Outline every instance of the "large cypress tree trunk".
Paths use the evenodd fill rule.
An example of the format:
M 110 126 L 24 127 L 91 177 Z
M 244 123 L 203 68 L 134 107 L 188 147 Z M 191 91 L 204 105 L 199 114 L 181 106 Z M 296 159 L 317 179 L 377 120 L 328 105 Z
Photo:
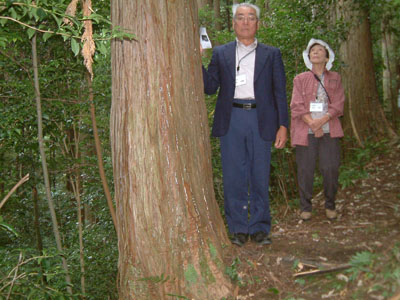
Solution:
M 166 295 L 178 295 L 198 299 L 219 299 L 230 294 L 231 284 L 224 274 L 222 256 L 222 246 L 229 242 L 214 194 L 211 165 L 208 121 L 204 102 L 196 8 L 195 0 L 162 1 L 158 0 L 114 0 L 112 4 L 112 24 L 135 34 L 137 40 L 115 40 L 112 45 L 112 86 L 111 135 L 119 245 L 119 289 L 120 299 L 172 299 Z
M 374 137 L 379 139 L 383 137 L 392 137 L 396 135 L 390 126 L 383 112 L 378 95 L 374 69 L 370 25 L 367 11 L 358 5 L 357 1 L 351 0 L 341 0 L 337 2 L 336 11 L 336 18 L 341 18 L 351 26 L 346 39 L 342 44 L 340 50 L 340 58 L 344 63 L 341 69 L 341 73 L 346 94 L 346 105 L 344 122 L 344 126 L 346 134 L 354 134 L 362 144 L 368 138 Z

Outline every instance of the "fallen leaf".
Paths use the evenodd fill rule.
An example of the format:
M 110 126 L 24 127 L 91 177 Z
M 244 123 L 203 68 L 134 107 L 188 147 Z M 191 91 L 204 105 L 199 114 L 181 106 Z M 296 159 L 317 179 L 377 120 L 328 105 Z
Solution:
M 321 259 L 321 260 L 326 262 L 327 260 L 328 262 L 328 259 L 324 257 L 320 256 L 319 255 L 319 259 Z
M 338 274 L 336 277 L 337 279 L 347 282 L 349 281 L 349 279 L 346 275 L 342 274 Z
M 329 291 L 329 293 L 321 296 L 323 299 L 326 298 L 330 298 L 334 296 L 334 291 L 336 290 L 333 290 Z

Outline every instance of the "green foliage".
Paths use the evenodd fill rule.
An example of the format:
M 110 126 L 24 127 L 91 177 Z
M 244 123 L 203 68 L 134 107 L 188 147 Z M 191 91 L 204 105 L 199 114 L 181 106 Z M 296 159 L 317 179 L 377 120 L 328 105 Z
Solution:
M 384 254 L 379 256 L 368 252 L 357 253 L 350 261 L 352 267 L 349 271 L 351 275 L 350 279 L 356 282 L 360 282 L 364 281 L 364 287 L 357 288 L 357 292 L 361 297 L 367 293 L 370 295 L 376 294 L 384 296 L 385 298 L 393 295 L 400 287 L 400 256 L 399 243 L 396 243 L 390 251 L 388 255 Z
M 79 294 L 70 295 L 65 292 L 65 282 L 63 279 L 64 273 L 59 264 L 59 257 L 55 253 L 38 256 L 34 256 L 35 250 L 31 249 L 20 249 L 13 251 L 9 251 L 4 249 L 0 249 L 0 256 L 8 258 L 0 263 L 1 276 L 0 287 L 0 299 L 5 299 L 9 293 L 12 299 L 81 299 Z
M 368 174 L 365 168 L 366 164 L 375 156 L 388 150 L 386 140 L 382 140 L 378 142 L 367 141 L 364 146 L 364 148 L 347 148 L 345 159 L 340 168 L 339 179 L 339 183 L 343 189 L 344 188 L 354 185 L 357 179 L 367 178 Z
M 370 267 L 372 267 L 372 264 L 375 258 L 375 255 L 370 252 L 366 251 L 362 251 L 364 252 L 360 252 L 353 256 L 351 260 L 350 259 L 350 264 L 352 267 L 350 271 L 351 272 L 352 272 L 354 277 L 351 279 L 353 279 L 358 276 L 359 272 L 369 272 L 371 271 Z
M 0 227 L 3 231 L 4 230 L 8 231 L 12 233 L 17 237 L 18 237 L 18 233 L 9 225 L 3 221 L 3 217 L 1 215 L 0 218 Z
M 240 277 L 238 273 L 238 268 L 241 263 L 240 259 L 237 256 L 233 261 L 231 265 L 226 267 L 225 272 L 231 279 L 232 281 L 240 283 L 242 279 Z
M 190 298 L 188 298 L 185 296 L 178 295 L 174 294 L 169 294 L 168 292 L 167 296 L 174 297 L 172 298 L 179 299 L 190 300 Z
M 46 14 L 34 9 L 31 14 L 23 12 L 28 1 L 14 2 L 0 12 L 0 68 L 0 113 L 2 117 L 0 124 L 0 198 L 4 197 L 4 191 L 10 190 L 22 174 L 30 173 L 30 179 L 15 192 L 2 209 L 3 223 L 20 235 L 14 237 L 9 230 L 0 230 L 0 256 L 5 259 L 0 263 L 1 277 L 6 279 L 11 270 L 18 265 L 19 249 L 31 249 L 24 254 L 24 260 L 30 261 L 18 269 L 28 274 L 16 280 L 11 295 L 11 299 L 22 299 L 21 293 L 32 295 L 30 299 L 75 299 L 80 290 L 81 278 L 76 202 L 69 183 L 70 174 L 78 169 L 81 177 L 81 199 L 84 206 L 84 244 L 86 299 L 117 299 L 116 286 L 118 250 L 117 240 L 98 174 L 96 154 L 94 150 L 86 80 L 84 75 L 86 71 L 80 58 L 74 56 L 73 51 L 66 51 L 71 45 L 72 27 L 77 35 L 82 33 L 81 16 L 72 19 L 71 28 L 62 23 L 63 12 L 70 1 L 37 1 Z M 101 1 L 101 6 L 94 8 L 97 13 L 105 17 L 102 22 L 94 24 L 96 45 L 101 45 L 95 55 L 94 71 L 96 75 L 93 82 L 99 134 L 104 146 L 103 154 L 109 185 L 113 188 L 109 141 L 109 114 L 111 95 L 110 40 L 109 3 Z M 60 257 L 54 251 L 55 244 L 50 217 L 46 202 L 38 148 L 36 111 L 32 75 L 31 47 L 29 39 L 37 30 L 50 31 L 42 34 L 42 39 L 38 38 L 39 73 L 44 123 L 43 128 L 53 197 L 55 201 L 58 220 L 75 296 L 71 297 L 66 292 L 65 277 L 60 264 Z M 33 187 L 38 190 L 39 227 L 44 253 L 48 254 L 49 258 L 33 259 L 41 256 L 40 251 L 34 249 L 38 243 L 34 217 L 32 193 Z M 13 16 L 17 20 L 34 28 L 28 28 L 8 19 Z M 41 268 L 45 268 L 47 282 L 43 282 Z M 76 40 L 75 55 L 80 49 L 80 39 Z M 75 157 L 76 146 L 80 149 L 80 157 Z M 0 283 L 0 289 L 8 281 Z M 38 266 L 39 260 L 44 267 Z
M 184 273 L 185 280 L 190 284 L 188 285 L 195 284 L 198 280 L 198 275 L 195 268 L 192 264 L 189 264 L 186 269 Z
M 294 270 L 298 268 L 297 267 L 299 266 L 300 261 L 297 259 L 295 259 L 293 263 L 292 269 Z
M 43 33 L 42 38 L 45 43 L 51 36 L 61 36 L 64 41 L 70 40 L 71 48 L 72 52 L 77 56 L 81 48 L 82 39 L 81 39 L 84 29 L 84 20 L 91 20 L 94 25 L 93 38 L 99 46 L 100 51 L 105 54 L 103 45 L 101 47 L 101 41 L 114 39 L 135 39 L 134 35 L 125 31 L 118 27 L 112 28 L 109 14 L 103 14 L 92 12 L 90 16 L 84 17 L 79 9 L 76 16 L 65 13 L 70 2 L 71 1 L 61 0 L 56 3 L 53 1 L 41 1 L 37 4 L 32 4 L 31 0 L 22 0 L 17 2 L 11 1 L 0 1 L 0 7 L 6 3 L 6 7 L 0 11 L 0 36 L 11 34 L 13 26 L 5 26 L 14 23 L 25 28 L 29 39 L 31 39 L 35 33 Z M 0 39 L 0 46 L 6 47 L 5 41 Z
M 352 299 L 366 299 L 384 296 L 384 299 L 388 299 L 396 293 L 400 287 L 400 244 L 398 243 L 389 246 L 388 251 L 379 254 L 366 251 L 356 253 L 349 261 L 351 267 L 344 272 L 350 276 L 348 277 L 343 274 L 338 274 L 337 276 L 327 275 L 322 285 L 327 290 L 333 289 L 339 292 L 343 290 L 345 292 L 352 290 Z M 305 281 L 299 284 L 304 285 Z
M 149 281 L 153 283 L 162 283 L 160 284 L 167 282 L 170 278 L 168 275 L 166 278 L 164 274 L 159 275 L 161 276 L 152 276 L 139 279 L 137 280 L 142 281 Z
M 215 247 L 212 243 L 209 243 L 209 249 L 211 257 L 213 260 L 217 259 L 217 251 Z
M 302 286 L 304 286 L 306 282 L 305 279 L 301 278 L 299 278 L 295 280 L 296 283 Z
M 269 292 L 275 295 L 279 295 L 279 290 L 278 289 L 273 287 L 274 288 L 269 288 L 268 291 Z

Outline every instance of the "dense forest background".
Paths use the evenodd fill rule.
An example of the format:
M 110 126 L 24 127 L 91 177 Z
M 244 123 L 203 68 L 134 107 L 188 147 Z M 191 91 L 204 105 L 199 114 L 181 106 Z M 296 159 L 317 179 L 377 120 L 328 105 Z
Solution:
M 110 1 L 35 1 L 24 0 L 18 1 L 0 1 L 0 204 L 0 299 L 117 299 L 118 250 L 112 199 L 114 186 L 110 142 L 111 68 L 111 40 L 135 39 L 135 32 L 127 32 L 120 28 L 111 28 Z M 400 81 L 400 0 L 336 1 L 251 0 L 262 8 L 258 41 L 281 48 L 286 71 L 288 103 L 290 99 L 294 75 L 306 70 L 301 55 L 311 37 L 323 39 L 331 45 L 336 55 L 334 70 L 342 74 L 347 95 L 346 114 L 343 119 L 347 136 L 342 140 L 343 154 L 340 181 L 342 187 L 351 186 L 356 179 L 366 175 L 363 166 L 383 146 L 397 140 L 400 127 L 399 97 Z M 283 151 L 273 151 L 271 187 L 272 210 L 296 209 L 298 204 L 295 162 L 293 150 L 288 145 Z M 233 40 L 231 12 L 232 1 L 217 0 L 199 1 L 199 26 L 205 26 L 214 46 Z M 211 139 L 215 196 L 223 214 L 222 174 L 217 140 Z M 210 125 L 212 120 L 215 97 L 205 97 Z M 321 178 L 317 177 L 316 190 L 321 190 Z M 358 88 L 367 96 L 357 99 Z M 202 61 L 207 64 L 211 52 Z M 20 181 L 18 189 L 12 189 Z

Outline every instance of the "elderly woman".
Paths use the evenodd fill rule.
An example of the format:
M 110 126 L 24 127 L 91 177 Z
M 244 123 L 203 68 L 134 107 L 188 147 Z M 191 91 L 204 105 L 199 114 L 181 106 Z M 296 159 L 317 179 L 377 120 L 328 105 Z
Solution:
M 344 100 L 344 92 L 339 73 L 329 71 L 334 60 L 334 54 L 328 44 L 321 40 L 311 39 L 308 44 L 307 49 L 303 51 L 303 59 L 309 71 L 297 75 L 294 79 L 293 90 L 291 102 L 291 143 L 296 149 L 296 159 L 298 170 L 298 177 L 300 196 L 301 219 L 306 220 L 311 219 L 314 172 L 317 159 L 319 160 L 319 166 L 323 179 L 326 218 L 334 220 L 337 216 L 335 208 L 335 199 L 338 187 L 338 180 L 340 160 L 340 147 L 339 138 L 343 137 L 343 132 L 339 118 L 343 114 Z

